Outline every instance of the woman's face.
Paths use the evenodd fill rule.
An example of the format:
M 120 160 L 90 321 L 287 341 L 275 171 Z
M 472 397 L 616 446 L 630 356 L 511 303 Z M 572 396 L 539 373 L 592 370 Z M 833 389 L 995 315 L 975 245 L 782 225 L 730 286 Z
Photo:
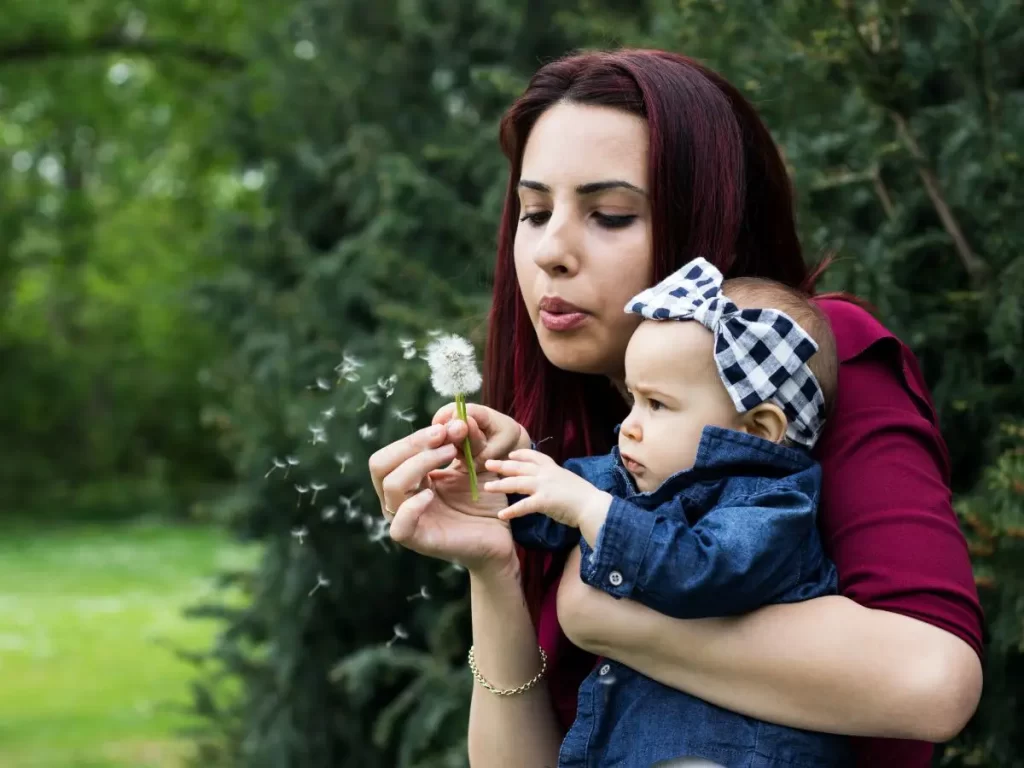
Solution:
M 621 381 L 626 347 L 641 318 L 623 311 L 627 301 L 652 283 L 652 259 L 650 208 L 647 190 L 647 124 L 642 118 L 611 108 L 559 103 L 540 115 L 525 145 L 519 189 L 520 217 L 514 244 L 514 257 L 519 285 L 543 352 L 554 365 L 565 370 L 606 375 Z

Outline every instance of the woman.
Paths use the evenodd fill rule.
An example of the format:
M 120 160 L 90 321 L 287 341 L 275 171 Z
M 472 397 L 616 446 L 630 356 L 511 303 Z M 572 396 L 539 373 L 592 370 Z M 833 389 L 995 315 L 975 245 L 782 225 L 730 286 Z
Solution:
M 819 517 L 823 541 L 839 572 L 841 596 L 766 607 L 743 617 L 674 620 L 586 586 L 579 580 L 577 555 L 562 564 L 537 553 L 516 553 L 507 526 L 493 517 L 504 497 L 469 502 L 463 475 L 455 470 L 431 472 L 451 462 L 468 427 L 479 461 L 508 449 L 491 441 L 485 417 L 465 424 L 441 412 L 434 426 L 379 450 L 370 460 L 371 474 L 394 539 L 417 552 L 464 564 L 470 572 L 475 676 L 495 689 L 524 689 L 497 697 L 482 684 L 474 686 L 469 731 L 471 763 L 488 767 L 556 765 L 560 738 L 574 718 L 577 687 L 603 655 L 672 687 L 757 719 L 856 737 L 859 765 L 929 766 L 931 744 L 954 736 L 972 715 L 981 692 L 981 617 L 965 544 L 950 506 L 947 455 L 921 375 L 910 352 L 858 305 L 838 297 L 818 297 L 837 337 L 840 364 L 838 401 L 816 455 L 823 467 L 825 488 Z M 487 404 L 514 417 L 556 459 L 607 451 L 614 427 L 628 410 L 621 394 L 624 348 L 637 321 L 622 311 L 627 299 L 700 254 L 730 277 L 759 275 L 811 290 L 815 276 L 804 265 L 796 233 L 790 185 L 777 149 L 751 106 L 722 78 L 683 56 L 636 50 L 573 56 L 544 66 L 503 120 L 500 139 L 511 166 L 501 229 L 485 371 Z

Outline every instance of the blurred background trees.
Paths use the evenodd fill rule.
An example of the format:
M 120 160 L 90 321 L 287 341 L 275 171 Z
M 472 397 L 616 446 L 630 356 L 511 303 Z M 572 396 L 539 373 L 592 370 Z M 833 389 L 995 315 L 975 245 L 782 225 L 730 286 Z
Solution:
M 497 120 L 540 64 L 572 49 L 634 45 L 666 48 L 702 59 L 727 76 L 757 104 L 784 151 L 798 191 L 800 223 L 809 260 L 836 253 L 823 288 L 849 290 L 873 302 L 884 322 L 912 345 L 931 384 L 954 461 L 955 494 L 991 625 L 985 700 L 975 723 L 939 757 L 944 765 L 1024 765 L 1019 708 L 1024 480 L 1024 186 L 1024 29 L 1021 0 L 873 0 L 869 2 L 623 0 L 293 0 L 44 4 L 6 0 L 0 54 L 0 387 L 8 404 L 0 416 L 0 515 L 64 523 L 157 516 L 191 526 L 216 526 L 259 545 L 259 563 L 221 571 L 232 598 L 205 597 L 191 612 L 219 623 L 206 652 L 186 655 L 196 666 L 190 739 L 199 747 L 198 766 L 463 766 L 468 693 L 465 574 L 394 549 L 378 528 L 365 466 L 371 451 L 428 420 L 437 404 L 418 354 L 435 328 L 482 340 L 506 168 L 496 142 Z

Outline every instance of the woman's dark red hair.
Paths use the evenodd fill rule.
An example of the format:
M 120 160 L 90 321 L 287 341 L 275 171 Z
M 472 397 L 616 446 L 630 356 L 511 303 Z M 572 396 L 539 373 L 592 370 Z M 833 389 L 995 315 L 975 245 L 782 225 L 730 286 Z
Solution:
M 696 256 L 706 257 L 728 277 L 760 276 L 812 292 L 814 279 L 804 262 L 796 230 L 791 183 L 776 145 L 751 104 L 722 77 L 686 56 L 653 50 L 624 50 L 573 55 L 548 63 L 534 75 L 523 95 L 509 108 L 500 125 L 500 144 L 511 166 L 499 234 L 495 283 L 484 366 L 485 402 L 520 421 L 536 441 L 547 437 L 542 450 L 558 460 L 610 450 L 613 427 L 625 417 L 626 405 L 605 377 L 564 371 L 551 364 L 541 350 L 519 288 L 513 258 L 513 245 L 519 217 L 518 188 L 524 148 L 533 125 L 544 111 L 560 102 L 611 107 L 643 117 L 649 129 L 648 188 L 652 214 L 653 274 L 656 283 Z M 543 558 L 521 556 L 525 594 L 534 618 L 550 581 L 561 572 L 560 562 L 551 564 L 545 575 Z

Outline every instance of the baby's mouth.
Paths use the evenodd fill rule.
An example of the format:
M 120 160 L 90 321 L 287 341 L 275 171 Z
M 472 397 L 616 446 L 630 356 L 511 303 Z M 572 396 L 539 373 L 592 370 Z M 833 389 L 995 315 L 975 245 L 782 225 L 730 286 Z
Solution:
M 623 463 L 627 470 L 633 474 L 641 474 L 645 471 L 645 466 L 626 454 L 621 454 Z

